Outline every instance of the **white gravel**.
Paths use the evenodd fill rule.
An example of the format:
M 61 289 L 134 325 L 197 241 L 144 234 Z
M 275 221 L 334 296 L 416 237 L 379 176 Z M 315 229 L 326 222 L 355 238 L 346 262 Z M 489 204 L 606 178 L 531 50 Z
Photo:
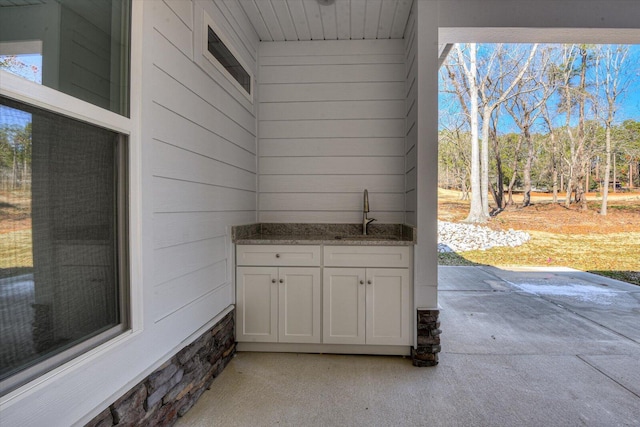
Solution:
M 470 224 L 456 223 L 438 221 L 438 252 L 461 252 L 475 250 L 485 250 L 493 247 L 504 246 L 514 247 L 519 246 L 527 242 L 531 238 L 528 233 L 511 229 L 507 231 L 496 231 L 487 227 Z

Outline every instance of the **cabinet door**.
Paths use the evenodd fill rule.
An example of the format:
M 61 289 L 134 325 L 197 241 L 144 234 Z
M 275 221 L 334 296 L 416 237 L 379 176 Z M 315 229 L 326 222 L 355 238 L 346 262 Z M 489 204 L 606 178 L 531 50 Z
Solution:
M 278 269 L 279 283 L 278 334 L 279 342 L 294 343 L 320 343 L 321 336 L 320 331 L 321 286 L 320 279 L 320 268 L 293 268 L 282 267 Z
M 324 268 L 323 273 L 323 342 L 337 344 L 365 344 L 365 268 Z
M 409 269 L 380 269 L 368 268 L 366 274 L 366 343 L 380 345 L 411 345 L 410 328 L 412 308 L 410 302 Z
M 278 287 L 277 280 L 278 272 L 276 267 L 237 267 L 237 340 L 247 342 L 277 342 L 278 336 L 277 324 L 278 320 L 278 302 L 277 297 Z

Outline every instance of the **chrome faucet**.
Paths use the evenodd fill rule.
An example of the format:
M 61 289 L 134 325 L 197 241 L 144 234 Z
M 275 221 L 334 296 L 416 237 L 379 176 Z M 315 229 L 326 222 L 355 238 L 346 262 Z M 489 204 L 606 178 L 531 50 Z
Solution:
M 363 235 L 367 235 L 367 228 L 369 224 L 376 220 L 373 218 L 367 218 L 367 213 L 370 211 L 369 206 L 368 191 L 366 188 L 364 191 L 364 197 L 363 218 Z

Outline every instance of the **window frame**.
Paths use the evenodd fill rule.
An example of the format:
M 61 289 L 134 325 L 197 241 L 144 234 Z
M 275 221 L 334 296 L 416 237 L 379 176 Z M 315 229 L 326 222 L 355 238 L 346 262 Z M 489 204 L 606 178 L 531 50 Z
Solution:
M 13 375 L 2 382 L 2 389 L 4 394 L 0 394 L 0 406 L 7 405 L 29 395 L 34 390 L 47 387 L 62 376 L 71 374 L 97 358 L 126 343 L 143 330 L 142 294 L 141 281 L 142 274 L 141 257 L 142 248 L 141 167 L 142 163 L 140 129 L 142 73 L 141 29 L 131 28 L 130 49 L 130 88 L 129 92 L 130 114 L 126 117 L 43 85 L 30 81 L 0 69 L 0 95 L 17 101 L 121 134 L 126 140 L 118 151 L 117 157 L 118 181 L 117 200 L 118 210 L 117 215 L 118 227 L 117 246 L 119 253 L 116 260 L 119 282 L 120 323 L 35 365 Z
M 250 103 L 254 104 L 255 78 L 253 73 L 237 50 L 224 30 L 218 25 L 204 8 L 201 9 L 202 17 L 201 25 L 196 28 L 196 32 L 199 32 L 199 42 L 196 54 L 196 62 L 201 62 L 200 57 L 204 59 L 208 63 L 214 66 Z M 249 76 L 250 82 L 250 91 L 249 93 L 217 59 L 208 49 L 208 33 L 209 27 L 213 30 L 216 35 L 222 42 Z

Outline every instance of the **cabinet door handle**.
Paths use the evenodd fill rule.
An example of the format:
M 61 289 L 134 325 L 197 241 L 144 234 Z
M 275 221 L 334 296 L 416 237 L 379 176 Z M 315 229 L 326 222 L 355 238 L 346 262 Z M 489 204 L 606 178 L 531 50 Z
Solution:
M 361 280 L 359 282 L 361 285 L 365 283 L 363 282 L 365 281 Z
M 371 285 L 369 284 L 372 284 L 372 282 L 373 281 L 369 280 L 368 279 L 367 284 Z
M 284 283 L 284 281 L 285 280 L 281 279 L 280 278 L 279 283 Z
M 276 283 L 276 279 L 272 279 L 271 282 L 272 283 Z
M 280 254 L 276 254 L 276 256 L 275 254 L 276 258 L 280 258 Z

